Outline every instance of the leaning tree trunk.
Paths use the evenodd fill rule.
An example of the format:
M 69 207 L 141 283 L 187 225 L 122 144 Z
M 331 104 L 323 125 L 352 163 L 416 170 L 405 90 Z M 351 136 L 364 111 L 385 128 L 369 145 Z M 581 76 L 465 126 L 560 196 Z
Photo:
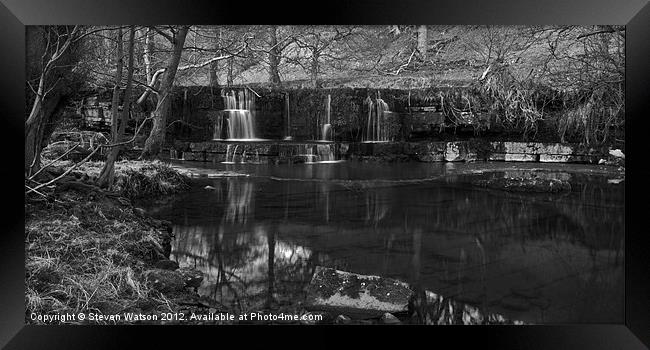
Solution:
M 127 81 L 123 101 L 123 108 L 119 120 L 117 117 L 117 105 L 112 106 L 114 112 L 112 129 L 114 129 L 113 138 L 113 143 L 120 143 L 124 134 L 130 109 L 133 76 L 134 70 L 134 50 L 135 26 L 131 26 L 129 36 L 129 59 L 127 75 Z M 122 148 L 120 145 L 112 147 L 99 177 L 98 182 L 99 186 L 111 188 L 114 181 L 114 164 L 118 157 L 119 153 Z M 118 71 L 116 74 L 116 82 L 121 81 L 122 59 L 122 35 L 120 30 L 118 37 Z M 113 98 L 115 99 L 115 92 L 119 92 L 117 83 Z
M 151 132 L 145 143 L 141 158 L 150 158 L 157 157 L 162 150 L 165 140 L 165 136 L 167 124 L 167 119 L 171 105 L 171 95 L 173 84 L 180 60 L 185 40 L 189 27 L 183 25 L 179 30 L 173 41 L 173 52 L 165 70 L 164 77 L 161 86 L 158 100 L 156 108 L 154 112 L 153 125 Z

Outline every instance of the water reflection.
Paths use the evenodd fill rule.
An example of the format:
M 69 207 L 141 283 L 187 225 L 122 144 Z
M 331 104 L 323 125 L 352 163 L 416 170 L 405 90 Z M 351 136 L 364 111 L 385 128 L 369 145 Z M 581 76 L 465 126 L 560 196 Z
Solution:
M 304 295 L 304 288 L 317 264 L 364 274 L 372 274 L 401 279 L 414 285 L 513 319 L 536 323 L 581 322 L 623 322 L 624 252 L 624 185 L 610 185 L 604 177 L 557 173 L 572 182 L 572 192 L 563 195 L 515 194 L 468 186 L 474 177 L 459 175 L 450 180 L 422 182 L 378 182 L 358 180 L 351 164 L 322 171 L 287 167 L 276 171 L 295 179 L 289 181 L 272 177 L 209 180 L 216 191 L 203 190 L 208 180 L 196 184 L 189 193 L 177 195 L 172 203 L 156 209 L 155 214 L 173 220 L 176 237 L 172 254 L 181 264 L 195 266 L 209 275 L 198 292 L 240 309 L 293 307 Z M 344 178 L 352 181 L 328 181 L 333 177 Z M 504 173 L 493 173 L 485 176 L 504 176 Z

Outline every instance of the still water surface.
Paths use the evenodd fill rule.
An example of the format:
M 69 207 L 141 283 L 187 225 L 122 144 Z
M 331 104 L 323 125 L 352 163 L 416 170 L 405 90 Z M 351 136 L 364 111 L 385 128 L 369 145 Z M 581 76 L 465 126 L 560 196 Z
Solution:
M 238 311 L 260 310 L 289 311 L 298 309 L 315 266 L 322 265 L 352 272 L 396 278 L 432 291 L 510 318 L 533 323 L 622 323 L 624 306 L 624 183 L 608 183 L 609 175 L 575 173 L 588 166 L 553 165 L 544 167 L 546 175 L 570 180 L 572 193 L 558 194 L 513 193 L 474 187 L 470 182 L 480 178 L 532 174 L 518 169 L 534 166 L 496 164 L 497 170 L 482 174 L 460 174 L 480 168 L 491 168 L 493 164 L 408 163 L 390 164 L 359 163 L 272 165 L 227 165 L 184 162 L 178 165 L 206 173 L 229 170 L 250 176 L 194 180 L 190 191 L 142 205 L 154 216 L 172 221 L 175 238 L 172 244 L 172 258 L 182 265 L 198 268 L 208 274 L 198 292 Z

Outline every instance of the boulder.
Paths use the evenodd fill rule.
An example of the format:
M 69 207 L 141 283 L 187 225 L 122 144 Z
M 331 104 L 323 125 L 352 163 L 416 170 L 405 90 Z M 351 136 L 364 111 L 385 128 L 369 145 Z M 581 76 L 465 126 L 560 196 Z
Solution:
M 407 284 L 393 279 L 374 276 L 368 276 L 351 273 L 318 266 L 308 287 L 308 293 L 305 308 L 311 311 L 324 311 L 336 314 L 344 314 L 357 319 L 363 319 L 380 317 L 386 313 L 401 313 L 408 312 L 408 306 L 409 300 L 413 293 Z
M 159 269 L 170 270 L 175 270 L 179 268 L 179 264 L 176 262 L 171 260 L 165 259 L 157 261 L 154 266 Z
M 401 322 L 397 317 L 390 313 L 386 313 L 380 318 L 380 322 L 383 324 L 400 324 Z
M 187 287 L 198 288 L 202 283 L 204 278 L 204 274 L 200 271 L 195 269 L 184 267 L 179 270 L 184 280 L 184 282 Z
M 352 323 L 352 319 L 349 317 L 345 315 L 339 315 L 334 319 L 334 323 L 337 324 L 350 324 Z
M 169 270 L 156 268 L 145 271 L 144 274 L 148 284 L 154 289 L 162 293 L 175 293 L 183 291 L 185 287 L 185 281 L 183 275 L 175 271 L 171 271 Z
M 625 156 L 623 152 L 619 149 L 614 149 L 616 150 L 610 150 L 609 153 L 611 155 L 614 157 L 618 158 L 622 158 L 625 159 Z

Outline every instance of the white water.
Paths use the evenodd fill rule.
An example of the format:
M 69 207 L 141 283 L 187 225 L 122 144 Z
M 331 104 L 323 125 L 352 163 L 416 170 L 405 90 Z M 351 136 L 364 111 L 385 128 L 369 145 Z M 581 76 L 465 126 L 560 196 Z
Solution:
M 225 109 L 221 111 L 214 124 L 214 131 L 213 140 L 227 140 L 250 141 L 257 140 L 255 133 L 254 112 L 255 96 L 248 93 L 248 90 L 241 90 L 237 92 L 232 91 L 223 95 Z
M 388 105 L 384 100 L 379 97 L 374 101 L 368 96 L 366 102 L 368 105 L 368 115 L 366 133 L 363 142 L 369 143 L 382 142 L 389 142 L 386 117 L 391 113 Z

